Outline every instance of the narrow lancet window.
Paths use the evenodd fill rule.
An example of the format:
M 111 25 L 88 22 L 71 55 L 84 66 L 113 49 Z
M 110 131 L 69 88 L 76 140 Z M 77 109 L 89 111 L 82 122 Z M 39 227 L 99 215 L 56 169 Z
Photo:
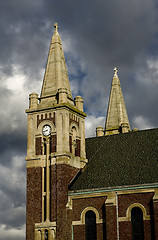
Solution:
M 131 212 L 131 216 L 132 232 L 132 240 L 144 240 L 144 233 L 143 218 L 143 213 L 141 209 L 142 208 L 137 207 L 133 207 L 135 208 L 132 208 Z
M 48 240 L 48 230 L 45 230 L 45 240 Z
M 86 240 L 95 240 L 97 239 L 96 226 L 96 216 L 94 212 L 90 210 L 86 212 L 85 219 L 85 228 Z
M 46 155 L 46 139 L 44 137 L 43 141 L 44 139 L 44 155 Z

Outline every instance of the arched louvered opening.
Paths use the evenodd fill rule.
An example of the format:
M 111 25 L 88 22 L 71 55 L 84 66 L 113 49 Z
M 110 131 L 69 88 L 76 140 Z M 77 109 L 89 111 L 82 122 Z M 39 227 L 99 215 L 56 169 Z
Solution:
M 95 213 L 91 210 L 90 210 L 86 212 L 85 217 L 85 226 L 86 240 L 97 240 L 96 225 L 96 217 Z
M 131 216 L 132 232 L 132 240 L 144 240 L 144 232 L 143 217 L 143 213 L 141 209 L 142 208 L 137 207 L 133 207 L 135 208 L 132 208 L 131 212 Z
M 48 240 L 48 230 L 45 230 L 45 240 Z

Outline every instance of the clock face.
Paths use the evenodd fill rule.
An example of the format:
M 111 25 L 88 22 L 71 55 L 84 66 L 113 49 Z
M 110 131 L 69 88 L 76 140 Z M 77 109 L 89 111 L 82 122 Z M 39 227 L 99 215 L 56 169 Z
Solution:
M 45 136 L 49 136 L 51 133 L 51 127 L 48 125 L 44 125 L 42 131 L 43 135 Z

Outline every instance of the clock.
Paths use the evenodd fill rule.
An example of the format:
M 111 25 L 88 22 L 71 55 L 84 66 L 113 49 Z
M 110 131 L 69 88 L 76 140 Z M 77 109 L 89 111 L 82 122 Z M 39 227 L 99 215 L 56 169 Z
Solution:
M 42 131 L 43 135 L 45 136 L 49 136 L 51 133 L 51 127 L 48 125 L 44 125 Z

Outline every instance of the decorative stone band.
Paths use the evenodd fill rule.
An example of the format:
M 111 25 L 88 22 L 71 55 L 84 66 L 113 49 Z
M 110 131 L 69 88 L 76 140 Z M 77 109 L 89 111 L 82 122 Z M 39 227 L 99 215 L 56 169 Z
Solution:
M 78 225 L 85 225 L 85 221 L 83 224 L 81 221 L 72 221 L 72 224 L 73 226 Z M 103 219 L 99 219 L 98 222 L 96 219 L 96 224 L 102 224 L 103 223 Z
M 99 213 L 96 208 L 92 207 L 86 207 L 82 212 L 80 218 L 80 220 L 78 221 L 72 221 L 72 225 L 85 225 L 85 215 L 87 211 L 93 211 L 95 213 L 96 217 L 96 224 L 103 223 L 103 219 L 100 219 Z
M 52 222 L 46 221 L 47 222 L 36 223 L 35 226 L 35 240 L 45 240 L 45 239 L 46 231 L 48 235 L 48 239 L 55 240 L 56 230 L 56 222 Z
M 150 215 L 147 215 L 146 209 L 145 208 L 142 204 L 138 203 L 134 203 L 130 205 L 127 209 L 126 213 L 126 217 L 119 217 L 118 220 L 120 222 L 127 221 L 131 221 L 131 212 L 132 208 L 137 207 L 138 207 L 142 210 L 143 214 L 143 220 L 150 220 Z

